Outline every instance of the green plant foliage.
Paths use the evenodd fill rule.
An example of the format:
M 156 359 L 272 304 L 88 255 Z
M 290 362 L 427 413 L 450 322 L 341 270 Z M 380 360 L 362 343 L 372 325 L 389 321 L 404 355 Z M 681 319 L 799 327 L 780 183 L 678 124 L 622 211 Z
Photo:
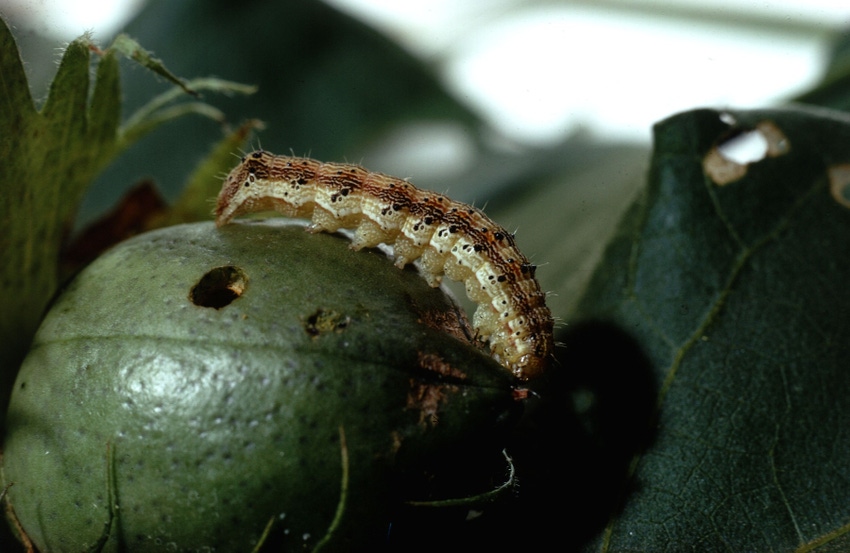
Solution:
M 0 21 L 0 84 L 4 93 L 0 108 L 0 160 L 0 237 L 4 262 L 0 275 L 0 290 L 4 303 L 0 319 L 0 404 L 4 405 L 11 381 L 49 300 L 59 286 L 58 261 L 60 249 L 73 223 L 79 203 L 95 176 L 133 142 L 159 125 L 187 113 L 198 113 L 222 119 L 220 111 L 199 102 L 173 103 L 175 95 L 170 92 L 154 100 L 122 125 L 118 54 L 123 52 L 178 85 L 180 90 L 208 90 L 244 93 L 251 92 L 252 88 L 219 80 L 205 80 L 186 84 L 166 70 L 159 61 L 142 55 L 143 50 L 129 38 L 120 36 L 116 43 L 120 48 L 102 51 L 85 36 L 73 41 L 66 49 L 44 105 L 39 110 L 33 102 L 15 42 L 5 22 Z M 93 87 L 89 78 L 92 51 L 100 56 Z
M 5 24 L 0 22 L 0 71 L 4 94 L 0 109 L 0 122 L 5 130 L 0 137 L 0 182 L 2 186 L 0 233 L 3 237 L 2 297 L 5 303 L 0 322 L 3 339 L 0 348 L 0 362 L 7 372 L 20 361 L 48 299 L 57 287 L 57 258 L 64 231 L 72 219 L 77 203 L 94 175 L 113 154 L 120 114 L 117 58 L 109 52 L 99 64 L 95 87 L 89 103 L 89 44 L 85 38 L 74 42 L 68 46 L 46 102 L 40 112 L 34 106 L 13 38 Z
M 655 126 L 655 149 L 647 188 L 623 220 L 579 306 L 575 321 L 600 320 L 630 336 L 646 356 L 646 366 L 632 361 L 631 370 L 645 369 L 656 393 L 654 414 L 646 419 L 646 451 L 635 457 L 621 511 L 611 518 L 590 551 L 835 551 L 848 549 L 850 509 L 850 375 L 850 290 L 847 285 L 850 268 L 850 171 L 850 120 L 841 113 L 808 109 L 746 111 L 699 110 L 674 116 Z M 768 148 L 764 158 L 740 166 L 717 154 L 717 146 L 748 132 L 763 138 Z M 604 359 L 587 351 L 579 371 L 609 372 Z M 611 339 L 608 347 L 616 349 L 621 341 Z

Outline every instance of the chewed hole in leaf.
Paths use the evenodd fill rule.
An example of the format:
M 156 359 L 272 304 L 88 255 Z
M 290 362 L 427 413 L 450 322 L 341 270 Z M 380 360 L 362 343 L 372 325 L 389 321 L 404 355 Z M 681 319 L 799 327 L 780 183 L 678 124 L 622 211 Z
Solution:
M 718 153 L 725 159 L 741 165 L 745 165 L 762 160 L 766 156 L 768 149 L 767 139 L 762 133 L 757 130 L 752 130 L 737 135 L 723 142 L 717 146 Z
M 731 133 L 724 137 L 708 152 L 703 160 L 703 168 L 706 174 L 718 185 L 725 185 L 738 180 L 746 175 L 748 166 L 768 158 L 784 155 L 790 150 L 790 143 L 780 128 L 770 121 L 762 121 L 753 129 L 734 129 Z
M 831 195 L 839 204 L 850 209 L 850 164 L 840 164 L 829 167 L 828 173 Z
M 201 307 L 220 309 L 228 305 L 241 296 L 247 287 L 248 277 L 244 271 L 236 266 L 229 265 L 227 266 L 215 267 L 202 276 L 200 280 L 191 288 L 189 298 L 192 303 Z

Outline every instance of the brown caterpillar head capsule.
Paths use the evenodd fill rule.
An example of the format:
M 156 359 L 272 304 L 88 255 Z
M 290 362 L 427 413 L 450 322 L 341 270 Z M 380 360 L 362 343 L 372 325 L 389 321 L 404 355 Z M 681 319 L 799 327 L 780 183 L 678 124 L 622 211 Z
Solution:
M 554 354 L 553 321 L 551 317 L 540 319 L 540 327 L 535 330 L 527 332 L 524 338 L 513 340 L 497 341 L 491 344 L 491 348 L 494 354 L 504 366 L 511 369 L 515 376 L 521 380 L 527 380 L 539 376 L 549 367 Z

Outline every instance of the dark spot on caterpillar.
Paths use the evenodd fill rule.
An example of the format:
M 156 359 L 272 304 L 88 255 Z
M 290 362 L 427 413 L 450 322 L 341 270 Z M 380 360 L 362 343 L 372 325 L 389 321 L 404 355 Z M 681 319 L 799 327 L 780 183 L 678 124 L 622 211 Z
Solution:
M 395 211 L 400 211 L 402 208 L 401 204 L 395 203 L 392 205 L 392 209 Z
M 255 159 L 259 159 L 261 158 L 263 154 L 263 150 L 258 150 L 252 153 L 252 157 Z
M 451 225 L 449 228 L 449 232 L 453 234 L 458 232 L 459 228 L 455 225 Z
M 504 234 L 498 231 L 496 231 L 495 233 L 494 231 L 494 236 L 497 241 L 501 241 L 505 238 Z
M 484 246 L 483 246 L 479 244 L 475 244 L 474 247 L 474 251 L 479 252 L 483 250 L 484 250 Z
M 505 282 L 507 279 L 506 275 L 499 275 L 497 278 L 498 282 Z
M 342 195 L 343 196 L 348 196 L 349 192 L 350 194 L 351 189 L 348 188 L 344 188 L 340 190 L 340 192 Z
M 306 184 L 307 180 L 303 177 L 299 177 L 296 182 L 297 184 L 302 185 Z
M 433 218 L 429 216 L 426 216 L 423 221 L 425 225 L 431 225 L 433 222 Z

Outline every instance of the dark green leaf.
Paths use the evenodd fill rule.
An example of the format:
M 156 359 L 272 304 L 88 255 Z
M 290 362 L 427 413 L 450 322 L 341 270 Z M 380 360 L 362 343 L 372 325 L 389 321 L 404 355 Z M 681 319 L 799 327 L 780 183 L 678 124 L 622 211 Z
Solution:
M 645 353 L 657 396 L 654 423 L 646 428 L 652 445 L 634 461 L 630 487 L 620 513 L 612 518 L 592 549 L 603 551 L 781 551 L 840 550 L 847 547 L 850 487 L 850 341 L 850 245 L 850 171 L 850 119 L 837 112 L 789 109 L 756 111 L 695 111 L 675 116 L 656 125 L 654 154 L 648 187 L 625 217 L 581 303 L 577 318 L 607 321 L 633 337 Z M 737 167 L 717 155 L 716 146 L 749 131 L 761 136 L 769 148 L 763 159 Z M 587 370 L 605 370 L 589 359 Z M 634 418 L 634 413 L 620 412 L 620 418 Z

